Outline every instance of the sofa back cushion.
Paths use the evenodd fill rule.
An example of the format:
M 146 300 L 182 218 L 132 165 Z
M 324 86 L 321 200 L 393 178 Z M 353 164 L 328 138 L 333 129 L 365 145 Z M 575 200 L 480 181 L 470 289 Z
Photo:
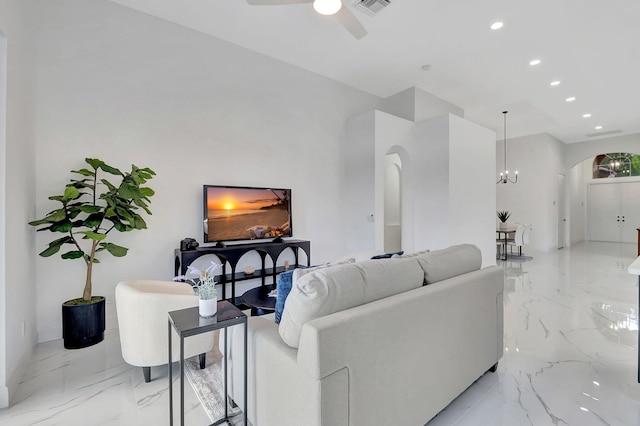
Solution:
M 424 276 L 425 284 L 430 284 L 480 269 L 482 261 L 481 252 L 477 246 L 469 244 L 462 244 L 449 247 L 445 249 L 433 251 L 421 254 L 415 257 L 424 271 Z
M 294 281 L 291 291 L 285 302 L 284 310 L 279 327 L 279 332 L 284 342 L 291 347 L 298 348 L 302 327 L 307 321 L 337 312 L 420 287 L 423 283 L 424 273 L 416 258 L 370 260 L 315 270 Z

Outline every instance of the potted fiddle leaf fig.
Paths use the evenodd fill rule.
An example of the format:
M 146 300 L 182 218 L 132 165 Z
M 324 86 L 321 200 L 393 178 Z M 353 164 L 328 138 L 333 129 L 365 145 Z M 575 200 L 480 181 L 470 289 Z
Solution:
M 64 302 L 62 306 L 63 338 L 65 349 L 75 349 L 90 346 L 103 341 L 105 326 L 105 297 L 92 295 L 92 273 L 94 264 L 99 263 L 98 254 L 105 251 L 116 257 L 124 257 L 129 249 L 106 241 L 112 231 L 126 232 L 148 228 L 140 211 L 152 215 L 149 209 L 150 197 L 154 195 L 154 190 L 143 185 L 156 174 L 153 170 L 132 165 L 130 172 L 123 172 L 99 159 L 84 158 L 88 167 L 70 171 L 74 174 L 65 187 L 62 195 L 54 195 L 47 198 L 62 204 L 41 219 L 28 223 L 33 226 L 41 226 L 37 231 L 52 231 L 56 236 L 39 255 L 47 258 L 61 251 L 61 258 L 69 260 L 80 259 L 85 263 L 86 269 L 85 281 L 82 297 Z M 105 173 L 118 180 L 113 182 L 104 177 Z

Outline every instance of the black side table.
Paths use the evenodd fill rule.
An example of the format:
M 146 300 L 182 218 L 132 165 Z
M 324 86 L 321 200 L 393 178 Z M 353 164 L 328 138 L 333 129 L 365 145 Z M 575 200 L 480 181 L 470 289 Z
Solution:
M 244 323 L 244 395 L 245 407 L 243 411 L 244 425 L 247 425 L 247 329 L 247 316 L 228 301 L 217 301 L 217 314 L 209 318 L 200 317 L 198 307 L 195 307 L 168 312 L 168 362 L 170 418 L 170 425 L 173 425 L 173 392 L 172 369 L 172 336 L 171 327 L 175 329 L 180 338 L 180 425 L 184 425 L 184 338 L 220 329 L 227 329 L 231 326 Z M 228 332 L 225 331 L 224 348 L 224 392 L 225 416 L 211 425 L 216 425 L 229 421 L 228 410 L 228 373 L 227 369 L 228 351 Z
M 256 287 L 245 292 L 241 297 L 244 304 L 251 308 L 251 316 L 256 316 L 275 311 L 276 297 L 269 297 L 269 293 L 276 288 L 276 285 L 261 285 L 263 286 Z

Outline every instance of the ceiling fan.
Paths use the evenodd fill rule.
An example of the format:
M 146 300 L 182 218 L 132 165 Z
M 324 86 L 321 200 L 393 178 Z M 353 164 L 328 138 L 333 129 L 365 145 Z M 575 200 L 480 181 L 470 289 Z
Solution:
M 306 3 L 312 3 L 315 10 L 319 13 L 325 15 L 335 15 L 345 29 L 351 33 L 356 39 L 360 39 L 368 33 L 364 27 L 347 7 L 343 5 L 342 0 L 247 0 L 247 4 L 259 6 L 274 5 L 286 5 Z

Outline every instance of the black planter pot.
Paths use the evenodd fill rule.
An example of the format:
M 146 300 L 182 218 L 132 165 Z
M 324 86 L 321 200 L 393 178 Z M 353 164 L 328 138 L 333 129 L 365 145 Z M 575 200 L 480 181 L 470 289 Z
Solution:
M 79 349 L 94 345 L 100 342 L 104 339 L 105 324 L 105 298 L 101 296 L 98 300 L 85 304 L 78 305 L 72 304 L 68 301 L 62 304 L 62 318 L 64 347 L 67 349 Z

